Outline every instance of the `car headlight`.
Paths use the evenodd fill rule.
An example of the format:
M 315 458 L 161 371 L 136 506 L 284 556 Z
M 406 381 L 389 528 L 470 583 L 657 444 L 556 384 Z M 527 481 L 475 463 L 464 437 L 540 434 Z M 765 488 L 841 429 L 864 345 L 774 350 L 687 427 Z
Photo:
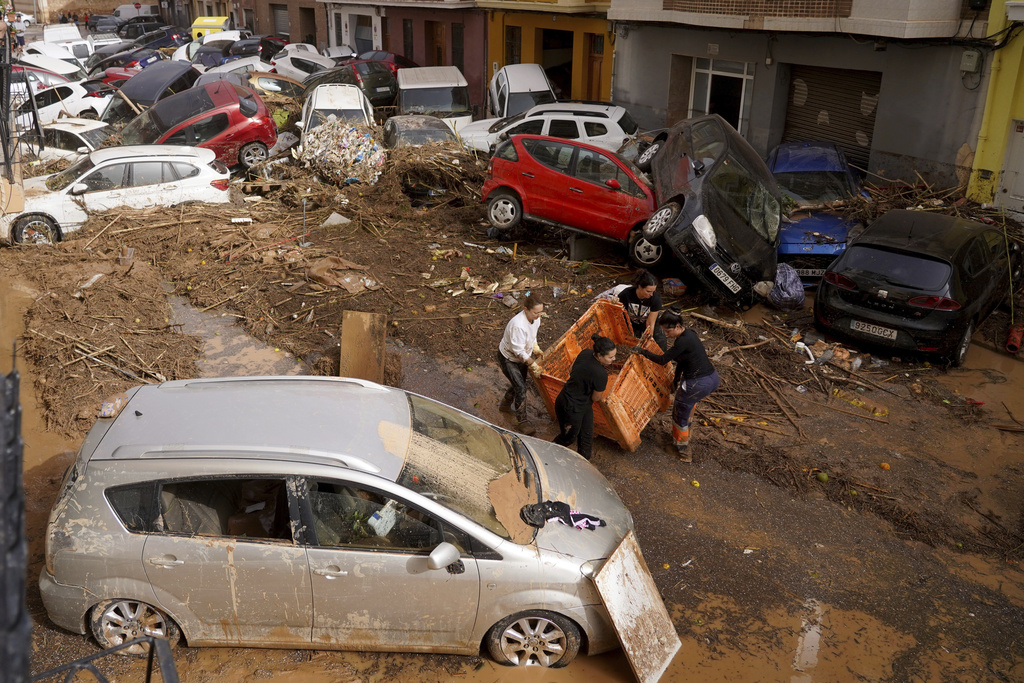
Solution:
M 702 242 L 710 249 L 714 249 L 717 243 L 717 239 L 713 227 L 707 217 L 701 214 L 694 219 L 692 226 L 695 232 Z

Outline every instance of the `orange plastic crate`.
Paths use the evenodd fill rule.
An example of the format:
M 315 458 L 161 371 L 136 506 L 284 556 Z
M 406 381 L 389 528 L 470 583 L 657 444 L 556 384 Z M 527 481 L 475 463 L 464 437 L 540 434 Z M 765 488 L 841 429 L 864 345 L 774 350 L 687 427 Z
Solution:
M 609 391 L 604 400 L 594 405 L 595 433 L 613 440 L 630 452 L 637 450 L 641 442 L 640 434 L 653 415 L 668 408 L 672 400 L 673 371 L 671 366 L 661 366 L 639 355 L 631 354 L 618 372 L 609 367 Z M 622 306 L 612 301 L 599 300 L 551 347 L 546 351 L 540 365 L 543 371 L 541 377 L 535 381 L 549 413 L 556 422 L 555 400 L 569 377 L 572 365 L 581 350 L 592 347 L 591 335 L 598 334 L 609 338 L 617 345 L 637 346 L 638 340 L 633 334 Z M 660 347 L 652 340 L 646 340 L 643 347 L 656 353 L 661 353 Z M 616 362 L 616 366 L 623 360 L 620 355 Z

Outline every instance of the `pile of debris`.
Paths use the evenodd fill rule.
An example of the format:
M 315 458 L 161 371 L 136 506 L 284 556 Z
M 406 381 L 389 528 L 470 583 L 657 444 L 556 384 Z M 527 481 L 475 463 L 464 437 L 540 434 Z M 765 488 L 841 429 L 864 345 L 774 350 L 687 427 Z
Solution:
M 376 132 L 331 115 L 328 120 L 305 134 L 298 159 L 304 166 L 311 169 L 324 178 L 328 178 L 337 184 L 349 184 L 357 182 L 375 184 L 382 173 L 385 160 L 384 150 Z

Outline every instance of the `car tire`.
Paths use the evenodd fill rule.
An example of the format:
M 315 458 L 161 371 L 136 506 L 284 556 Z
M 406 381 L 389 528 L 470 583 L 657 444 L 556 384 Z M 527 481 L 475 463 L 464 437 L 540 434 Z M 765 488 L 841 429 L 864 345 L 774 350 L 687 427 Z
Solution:
M 531 610 L 507 617 L 493 626 L 486 636 L 487 649 L 494 660 L 504 666 L 540 665 L 549 668 L 561 668 L 567 666 L 576 656 L 581 646 L 581 634 L 577 625 L 563 616 L 547 611 Z
M 93 635 L 101 647 L 106 649 L 125 643 L 138 637 L 147 635 L 167 640 L 173 647 L 180 639 L 180 632 L 176 624 L 158 609 L 144 602 L 125 599 L 116 599 L 102 602 L 93 607 L 89 614 L 89 621 Z M 118 652 L 134 656 L 144 656 L 148 654 L 149 648 L 148 644 L 140 643 Z
M 669 202 L 657 209 L 649 218 L 642 229 L 643 237 L 650 241 L 661 240 L 664 234 L 675 222 L 681 208 L 679 204 L 675 202 Z
M 489 198 L 487 209 L 487 216 L 492 226 L 501 231 L 511 230 L 519 225 L 522 220 L 522 204 L 520 200 L 514 193 L 506 191 L 494 194 Z
M 253 166 L 264 161 L 268 158 L 268 148 L 264 143 L 256 141 L 248 143 L 242 147 L 239 153 L 238 159 L 243 168 L 247 170 Z
M 628 255 L 631 262 L 638 267 L 648 269 L 654 268 L 662 264 L 666 258 L 669 250 L 663 241 L 654 242 L 646 239 L 641 229 L 635 229 L 630 234 L 628 244 Z
M 955 367 L 960 367 L 964 362 L 970 347 L 971 341 L 975 331 L 975 326 L 972 320 L 968 325 L 953 351 L 950 357 L 950 366 Z
M 16 221 L 13 228 L 13 238 L 15 243 L 30 244 L 54 244 L 61 239 L 60 230 L 54 221 L 48 217 L 39 215 L 24 216 Z
M 648 145 L 638 156 L 635 164 L 642 172 L 646 173 L 650 172 L 654 158 L 660 150 L 664 143 L 664 140 L 655 140 Z

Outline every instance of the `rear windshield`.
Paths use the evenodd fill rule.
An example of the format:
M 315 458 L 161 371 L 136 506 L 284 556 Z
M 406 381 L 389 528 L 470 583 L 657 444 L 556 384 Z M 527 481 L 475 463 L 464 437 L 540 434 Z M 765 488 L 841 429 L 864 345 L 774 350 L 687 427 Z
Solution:
M 443 117 L 447 115 L 463 115 L 472 113 L 468 87 L 457 87 L 417 88 L 403 91 L 401 95 L 401 103 L 400 110 L 404 113 L 417 113 L 437 115 Z
M 947 262 L 916 255 L 893 251 L 869 245 L 852 245 L 847 249 L 840 266 L 844 272 L 863 273 L 897 286 L 925 290 L 933 290 L 941 288 L 948 280 L 952 271 L 951 265 Z
M 624 111 L 618 122 L 624 132 L 629 135 L 634 135 L 638 130 L 638 125 L 628 112 Z

